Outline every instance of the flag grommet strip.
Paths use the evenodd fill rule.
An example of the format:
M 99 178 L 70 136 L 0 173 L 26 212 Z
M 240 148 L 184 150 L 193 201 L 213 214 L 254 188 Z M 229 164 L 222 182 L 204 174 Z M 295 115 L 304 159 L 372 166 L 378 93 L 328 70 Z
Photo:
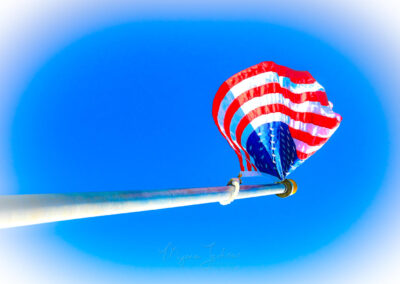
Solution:
M 231 190 L 229 191 L 229 195 L 228 199 L 220 201 L 220 204 L 223 205 L 227 205 L 233 202 L 238 195 L 240 190 L 240 182 L 239 178 L 232 178 L 228 183 L 228 185 L 232 186 Z

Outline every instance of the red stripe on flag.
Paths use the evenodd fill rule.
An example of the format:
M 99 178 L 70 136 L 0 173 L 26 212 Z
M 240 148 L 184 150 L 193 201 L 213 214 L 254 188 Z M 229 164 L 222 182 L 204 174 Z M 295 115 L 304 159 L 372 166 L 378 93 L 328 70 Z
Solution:
M 298 151 L 296 151 L 297 153 L 298 158 L 302 160 L 304 160 L 308 158 L 314 154 L 315 152 L 310 153 L 308 154 Z
M 220 87 L 217 92 L 215 97 L 214 97 L 212 109 L 212 115 L 216 124 L 218 125 L 218 123 L 217 118 L 219 109 L 221 102 L 225 95 L 229 92 L 230 88 L 226 82 L 224 82 Z
M 310 73 L 306 71 L 300 71 L 294 70 L 285 66 L 279 65 L 271 61 L 265 61 L 250 67 L 239 72 L 234 75 L 227 80 L 226 81 L 231 87 L 244 80 L 250 77 L 263 73 L 272 71 L 277 73 L 280 76 L 289 77 L 292 82 L 296 84 L 311 84 L 317 81 L 312 77 Z
M 214 121 L 222 135 L 226 138 L 232 143 L 233 147 L 231 146 L 235 151 L 239 158 L 241 170 L 243 171 L 244 169 L 243 159 L 239 149 L 233 142 L 230 136 L 230 135 L 229 131 L 225 131 L 225 134 L 226 132 L 229 138 L 226 137 L 223 133 L 219 125 L 218 120 L 218 114 L 219 104 L 217 109 L 217 106 L 215 103 L 215 98 L 214 100 L 212 112 L 212 113 Z M 252 164 L 251 161 L 249 154 L 245 151 L 246 164 L 247 170 L 251 171 L 252 167 L 256 169 L 255 165 Z M 223 84 L 222 84 L 217 94 L 220 93 L 224 93 L 226 94 L 229 90 L 229 86 L 225 83 Z
M 231 137 L 231 132 L 230 134 L 229 125 L 227 128 L 226 121 L 225 119 L 224 122 L 224 127 L 226 135 L 226 138 L 237 148 L 234 142 Z M 250 156 L 247 151 L 246 149 L 242 148 L 243 152 L 244 151 L 246 158 L 247 162 L 248 161 L 251 161 Z M 247 164 L 247 168 L 250 172 L 252 167 L 253 166 L 256 170 L 256 168 L 252 163 L 251 166 L 249 162 Z
M 245 169 L 243 164 L 243 160 L 242 155 L 239 150 L 234 147 L 233 147 L 230 145 L 233 149 L 238 157 L 241 171 L 244 171 Z M 222 131 L 221 130 L 219 126 L 218 128 L 219 130 L 223 137 L 224 136 L 226 138 Z
M 218 128 L 218 129 L 222 135 L 223 136 L 226 138 L 226 137 L 222 131 L 221 127 L 219 125 L 217 117 L 218 109 L 216 108 L 215 99 L 214 97 L 214 100 L 212 112 L 214 121 Z M 238 157 L 240 165 L 241 171 L 244 171 L 245 169 L 244 167 L 242 155 L 237 147 L 233 144 L 233 147 L 230 145 L 233 149 Z M 223 83 L 218 91 L 219 92 L 223 92 L 227 93 L 229 91 L 229 87 L 225 82 L 224 85 Z
M 329 138 L 325 138 L 311 135 L 310 133 L 295 129 L 289 126 L 289 130 L 292 137 L 293 138 L 303 142 L 311 146 L 319 146 L 325 143 Z

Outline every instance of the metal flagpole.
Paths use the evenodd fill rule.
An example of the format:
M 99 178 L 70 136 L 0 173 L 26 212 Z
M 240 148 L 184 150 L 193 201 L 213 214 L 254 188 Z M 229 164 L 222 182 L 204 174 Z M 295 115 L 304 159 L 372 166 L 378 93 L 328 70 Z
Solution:
M 12 195 L 0 196 L 0 228 L 7 228 L 67 220 L 109 215 L 152 210 L 218 202 L 224 205 L 231 203 L 235 199 L 240 199 L 270 195 L 277 195 L 280 197 L 286 197 L 295 193 L 297 189 L 296 183 L 292 180 L 285 180 L 279 183 L 264 185 L 240 185 L 239 179 L 232 179 L 227 186 L 218 187 L 196 188 L 163 190 L 151 191 L 121 191 L 99 192 L 52 194 L 44 194 Z

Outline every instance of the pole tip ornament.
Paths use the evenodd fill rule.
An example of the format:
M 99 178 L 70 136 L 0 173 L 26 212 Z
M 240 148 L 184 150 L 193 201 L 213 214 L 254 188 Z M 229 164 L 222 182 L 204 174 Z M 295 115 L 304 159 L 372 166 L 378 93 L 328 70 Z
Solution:
M 284 184 L 286 189 L 284 193 L 278 194 L 277 195 L 278 197 L 285 198 L 294 194 L 297 192 L 297 185 L 295 181 L 291 179 L 286 179 L 281 182 L 280 183 Z

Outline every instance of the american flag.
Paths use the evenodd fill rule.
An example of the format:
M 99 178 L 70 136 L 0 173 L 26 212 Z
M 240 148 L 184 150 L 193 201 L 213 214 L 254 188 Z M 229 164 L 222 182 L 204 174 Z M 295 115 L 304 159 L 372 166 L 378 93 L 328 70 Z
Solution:
M 212 112 L 214 120 L 220 131 L 237 154 L 242 171 L 258 171 L 283 179 L 296 168 L 325 144 L 338 127 L 342 118 L 332 110 L 333 105 L 328 101 L 324 88 L 306 71 L 298 71 L 270 62 L 263 62 L 246 69 L 236 74 L 224 82 L 219 89 L 214 99 Z

